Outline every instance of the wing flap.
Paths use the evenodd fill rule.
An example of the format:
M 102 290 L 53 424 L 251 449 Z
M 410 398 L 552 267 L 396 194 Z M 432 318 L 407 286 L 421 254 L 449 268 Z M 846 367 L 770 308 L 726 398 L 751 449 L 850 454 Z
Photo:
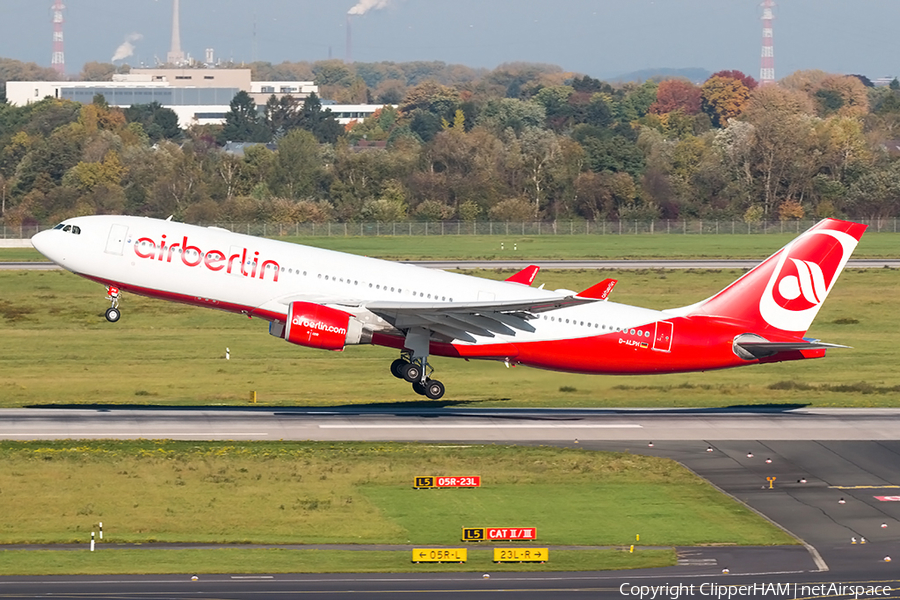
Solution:
M 399 329 L 415 326 L 422 326 L 442 335 L 469 342 L 476 342 L 474 336 L 493 338 L 497 334 L 515 337 L 517 331 L 535 332 L 535 328 L 527 322 L 536 313 L 598 301 L 598 298 L 584 298 L 570 295 L 518 300 L 463 302 L 399 302 L 377 301 L 364 304 L 365 308 L 390 322 Z

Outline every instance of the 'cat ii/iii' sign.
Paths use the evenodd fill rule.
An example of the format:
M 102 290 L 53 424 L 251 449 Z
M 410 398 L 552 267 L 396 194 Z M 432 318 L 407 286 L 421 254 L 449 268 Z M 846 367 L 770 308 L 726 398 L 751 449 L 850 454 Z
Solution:
M 462 541 L 502 541 L 525 540 L 532 540 L 536 539 L 536 528 L 530 527 L 524 528 L 463 528 L 462 533 Z

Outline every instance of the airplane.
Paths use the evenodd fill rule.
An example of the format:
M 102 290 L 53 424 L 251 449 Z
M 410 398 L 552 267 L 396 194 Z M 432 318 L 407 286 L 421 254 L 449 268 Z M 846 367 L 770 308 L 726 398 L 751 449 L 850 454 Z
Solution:
M 433 375 L 429 356 L 485 359 L 571 373 L 640 374 L 689 372 L 822 357 L 828 348 L 846 347 L 803 337 L 867 227 L 862 224 L 832 219 L 822 220 L 721 291 L 697 304 L 669 310 L 652 310 L 608 301 L 616 281 L 609 278 L 581 292 L 531 287 L 540 267 L 533 265 L 502 282 L 235 233 L 227 230 L 143 217 L 103 215 L 71 218 L 32 237 L 34 248 L 64 269 L 106 286 L 110 305 L 105 319 L 118 322 L 120 291 L 261 318 L 269 322 L 269 334 L 293 344 L 338 352 L 351 345 L 371 344 L 398 349 L 401 355 L 390 365 L 390 374 L 411 384 L 416 393 L 437 401 L 446 389 Z

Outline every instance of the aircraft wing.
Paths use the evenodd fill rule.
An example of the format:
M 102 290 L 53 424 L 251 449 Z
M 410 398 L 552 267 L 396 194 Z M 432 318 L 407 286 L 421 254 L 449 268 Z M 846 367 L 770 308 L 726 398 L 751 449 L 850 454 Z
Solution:
M 535 332 L 535 328 L 527 322 L 535 314 L 551 310 L 593 302 L 598 299 L 569 295 L 525 300 L 463 302 L 401 302 L 379 301 L 365 303 L 365 308 L 387 320 L 399 329 L 414 327 L 424 327 L 452 339 L 475 342 L 474 335 L 493 338 L 496 334 L 515 335 L 517 331 Z

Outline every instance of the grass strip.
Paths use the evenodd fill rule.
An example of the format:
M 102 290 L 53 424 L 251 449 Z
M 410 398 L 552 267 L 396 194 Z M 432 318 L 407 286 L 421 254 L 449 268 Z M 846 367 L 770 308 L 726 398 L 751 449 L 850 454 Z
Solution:
M 459 545 L 462 527 L 537 527 L 537 545 L 627 546 L 640 534 L 641 544 L 660 547 L 705 544 L 771 545 L 792 544 L 794 540 L 673 461 L 637 455 L 544 447 L 473 445 L 448 448 L 437 445 L 389 443 L 198 442 L 140 440 L 92 442 L 0 442 L 0 486 L 4 508 L 0 543 L 86 543 L 101 521 L 107 543 L 190 542 L 198 543 Z M 481 475 L 481 489 L 413 490 L 413 478 L 422 475 Z
M 524 236 L 513 233 L 509 235 L 480 236 L 456 235 L 430 236 L 306 236 L 273 238 L 295 243 L 391 260 L 519 260 L 527 261 L 583 259 L 605 260 L 626 259 L 757 259 L 762 260 L 795 237 L 796 233 L 697 235 L 664 234 L 588 235 L 556 235 Z M 887 258 L 900 256 L 898 251 L 900 235 L 886 232 L 877 233 L 870 229 L 864 236 L 854 254 L 854 258 Z M 0 262 L 41 261 L 46 259 L 32 248 L 0 248 Z
M 94 553 L 88 550 L 66 551 L 43 550 L 33 551 L 0 551 L 0 576 L 30 575 L 197 574 L 241 573 L 246 574 L 372 572 L 523 572 L 613 570 L 663 567 L 676 565 L 675 550 L 646 549 L 636 548 L 633 554 L 625 550 L 552 550 L 547 563 L 493 563 L 491 549 L 468 549 L 468 563 L 411 563 L 411 551 L 361 551 L 262 549 L 175 549 L 171 550 L 131 549 L 104 550 L 101 544 Z

